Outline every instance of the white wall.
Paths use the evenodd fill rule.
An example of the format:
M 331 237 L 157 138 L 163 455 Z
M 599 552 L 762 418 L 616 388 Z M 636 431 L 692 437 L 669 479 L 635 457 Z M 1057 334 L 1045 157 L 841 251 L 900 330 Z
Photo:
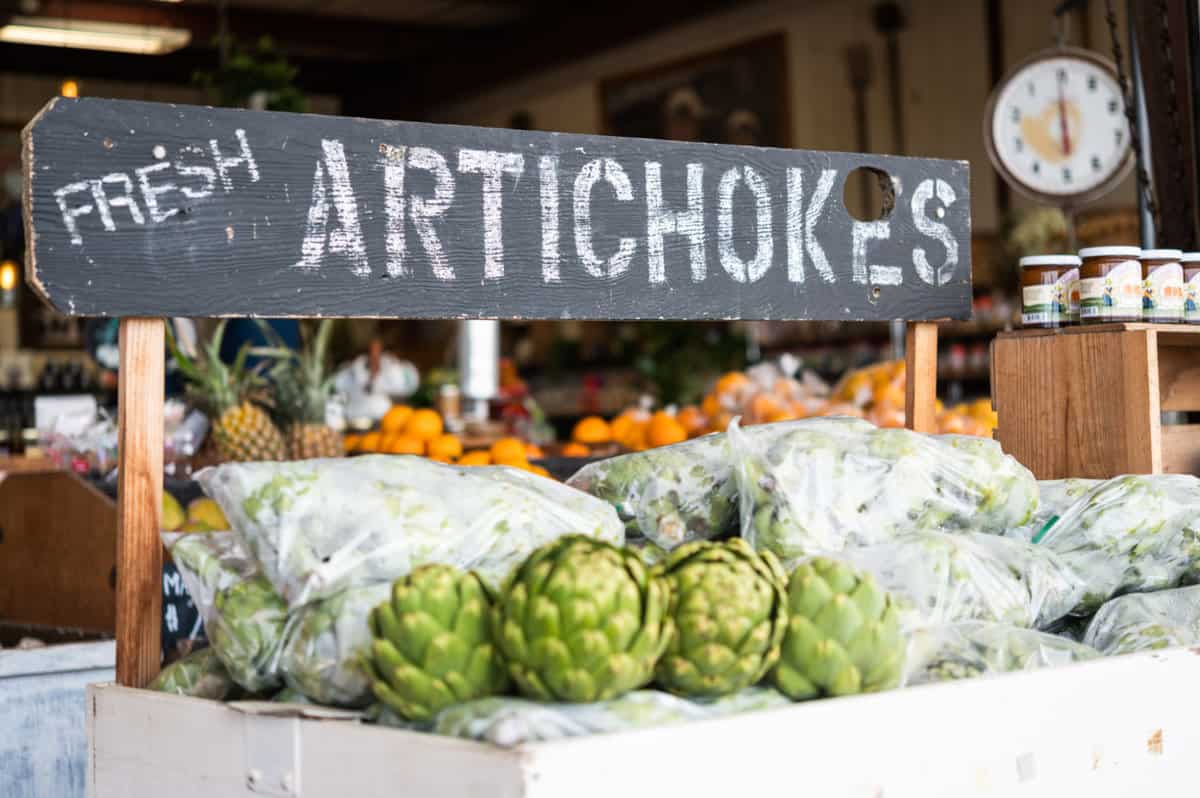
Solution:
M 538 129 L 583 133 L 601 132 L 598 83 L 606 78 L 648 68 L 778 31 L 786 32 L 792 147 L 849 150 L 854 142 L 853 110 L 844 54 L 848 44 L 867 43 L 871 49 L 874 78 L 867 95 L 871 151 L 893 152 L 883 38 L 873 31 L 870 0 L 760 0 L 723 14 L 684 25 L 440 109 L 435 117 L 441 121 L 505 127 L 516 110 L 529 110 Z M 975 230 L 992 232 L 1000 225 L 996 205 L 996 177 L 988 162 L 982 136 L 982 116 L 990 87 L 984 0 L 911 0 L 909 28 L 902 36 L 903 108 L 909 154 L 969 160 L 972 168 L 972 198 Z M 1007 0 L 1003 5 L 1005 68 L 1051 43 L 1051 11 L 1057 0 Z M 1101 6 L 1095 2 L 1090 21 L 1092 45 L 1103 54 L 1111 54 Z M 1103 205 L 1133 204 L 1134 194 L 1131 179 Z M 1017 208 L 1030 204 L 1014 196 Z

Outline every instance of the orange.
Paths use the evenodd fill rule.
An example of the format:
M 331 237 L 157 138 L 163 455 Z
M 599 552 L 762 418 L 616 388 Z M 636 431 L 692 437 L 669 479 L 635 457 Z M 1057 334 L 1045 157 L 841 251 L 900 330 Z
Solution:
M 566 457 L 586 457 L 590 456 L 590 450 L 586 445 L 576 442 L 569 442 L 562 447 L 561 456 Z
M 407 405 L 397 404 L 391 406 L 380 422 L 381 431 L 386 433 L 402 432 L 413 413 L 413 409 Z
M 540 446 L 528 442 L 525 446 L 525 452 L 527 459 L 540 459 L 545 457 L 545 453 Z
M 543 467 L 535 465 L 529 465 L 528 470 L 532 473 L 547 478 L 553 478 L 549 472 Z
M 404 426 L 404 435 L 423 441 L 429 441 L 443 434 L 443 422 L 441 417 L 436 411 L 429 409 L 420 409 L 412 412 Z
M 884 405 L 876 406 L 868 416 L 868 420 L 877 426 L 883 428 L 901 428 L 905 426 L 905 414 L 904 410 L 893 405 Z
M 789 409 L 780 408 L 773 411 L 766 416 L 764 422 L 771 423 L 796 420 L 797 416 Z
M 625 411 L 619 415 L 611 422 L 610 426 L 611 436 L 614 441 L 621 442 L 628 437 L 633 427 L 636 423 L 631 411 Z
M 945 434 L 965 434 L 967 429 L 966 419 L 963 416 L 952 413 L 942 413 L 938 419 L 938 432 Z
M 380 432 L 370 432 L 362 436 L 359 445 L 359 451 L 366 452 L 377 452 L 381 451 L 382 436 Z
M 660 410 L 653 415 L 647 433 L 647 442 L 650 447 L 663 446 L 687 440 L 688 436 L 686 429 L 673 415 Z
M 794 418 L 799 419 L 806 418 L 810 413 L 810 408 L 808 403 L 802 400 L 796 400 L 789 404 L 789 408 Z
M 718 432 L 724 432 L 728 427 L 733 417 L 732 414 L 726 411 L 722 411 L 715 416 L 711 421 L 711 429 Z
M 526 461 L 525 445 L 520 439 L 513 437 L 505 437 L 494 442 L 490 448 L 490 455 L 493 462 L 500 464 L 509 464 L 515 462 L 522 463 Z
M 906 400 L 905 393 L 905 383 L 902 381 L 898 383 L 894 382 L 885 383 L 881 386 L 877 386 L 873 392 L 873 400 L 876 405 L 881 405 L 904 406 Z
M 860 418 L 864 417 L 863 411 L 855 405 L 845 403 L 833 402 L 828 404 L 815 415 L 824 416 L 848 416 Z
M 343 437 L 343 448 L 344 452 L 349 453 L 357 450 L 361 443 L 363 436 L 355 434 L 348 434 Z
M 577 442 L 587 444 L 598 444 L 607 443 L 612 440 L 612 432 L 608 424 L 604 419 L 597 416 L 589 416 L 580 420 L 573 429 L 572 438 Z
M 767 420 L 772 414 L 777 412 L 782 409 L 778 400 L 772 395 L 765 393 L 759 393 L 753 397 L 750 403 L 747 414 L 749 423 L 760 423 Z
M 715 418 L 721 410 L 720 401 L 715 393 L 711 393 L 706 395 L 702 401 L 700 408 L 705 417 L 709 419 Z
M 491 458 L 489 453 L 485 450 L 472 450 L 467 452 L 458 458 L 457 464 L 461 466 L 485 466 L 491 464 Z
M 392 454 L 424 455 L 426 450 L 425 442 L 419 439 L 406 435 L 398 435 L 390 439 L 387 447 L 387 451 Z
M 427 443 L 427 454 L 431 459 L 449 461 L 462 455 L 463 451 L 462 443 L 458 437 L 452 434 L 442 434 Z
M 718 379 L 715 388 L 715 393 L 719 395 L 726 395 L 734 393 L 738 391 L 749 384 L 749 379 L 744 373 L 733 371 L 735 372 L 728 372 Z
M 680 424 L 683 426 L 689 437 L 695 437 L 704 433 L 707 427 L 707 421 L 704 415 L 699 408 L 693 405 L 689 405 L 680 409 L 676 417 Z

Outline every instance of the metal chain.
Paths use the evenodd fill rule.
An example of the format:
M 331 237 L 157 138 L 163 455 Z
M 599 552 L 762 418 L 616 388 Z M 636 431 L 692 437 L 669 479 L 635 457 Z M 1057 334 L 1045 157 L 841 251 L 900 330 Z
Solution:
M 1169 142 L 1173 158 L 1170 171 L 1176 191 L 1175 196 L 1181 198 L 1187 196 L 1187 190 L 1183 166 L 1186 162 L 1185 144 L 1180 119 L 1180 113 L 1170 31 L 1167 0 L 1158 0 L 1157 6 L 1160 16 L 1160 42 L 1163 54 L 1162 79 L 1166 92 L 1168 113 L 1170 122 Z M 1177 241 L 1172 243 L 1191 250 L 1193 241 Z M 1176 208 L 1175 213 L 1183 212 L 1184 208 Z
M 1136 176 L 1139 193 L 1143 195 L 1151 218 L 1155 220 L 1156 228 L 1161 229 L 1161 223 L 1150 177 L 1143 159 L 1137 115 L 1129 79 L 1125 72 L 1123 50 L 1121 46 L 1117 19 L 1113 5 L 1113 0 L 1105 0 L 1106 12 L 1105 18 L 1110 32 L 1113 56 L 1117 71 L 1118 81 L 1128 124 L 1131 144 L 1136 160 Z

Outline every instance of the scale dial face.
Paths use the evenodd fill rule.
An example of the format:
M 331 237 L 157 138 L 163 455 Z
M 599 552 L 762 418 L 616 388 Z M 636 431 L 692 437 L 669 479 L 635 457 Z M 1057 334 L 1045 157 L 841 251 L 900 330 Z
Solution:
M 1115 187 L 1132 166 L 1130 138 L 1121 92 L 1115 71 L 1107 61 L 1089 52 L 1070 48 L 1057 48 L 1033 57 L 1016 68 L 993 92 L 985 119 L 985 137 L 994 166 L 1011 185 L 1026 194 L 1056 205 L 1081 204 L 1097 198 Z

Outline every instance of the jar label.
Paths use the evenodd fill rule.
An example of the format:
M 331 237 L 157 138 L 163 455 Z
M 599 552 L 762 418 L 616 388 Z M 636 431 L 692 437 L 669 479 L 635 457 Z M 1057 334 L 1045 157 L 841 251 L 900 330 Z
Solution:
M 1130 260 L 1121 263 L 1110 269 L 1106 276 L 1080 280 L 1080 314 L 1082 319 L 1095 319 L 1141 317 L 1142 310 L 1143 281 L 1141 275 L 1141 266 L 1139 262 Z
M 1022 290 L 1022 323 L 1027 326 L 1050 324 L 1066 324 L 1072 320 L 1071 311 L 1073 298 L 1077 314 L 1078 304 L 1078 270 L 1071 269 L 1061 275 L 1054 283 L 1025 286 Z
M 1143 316 L 1147 318 L 1177 320 L 1182 318 L 1183 306 L 1183 272 L 1180 263 L 1168 263 L 1154 267 L 1144 281 L 1143 290 Z
M 1200 323 L 1200 271 L 1197 271 L 1184 285 L 1184 318 L 1189 322 Z

